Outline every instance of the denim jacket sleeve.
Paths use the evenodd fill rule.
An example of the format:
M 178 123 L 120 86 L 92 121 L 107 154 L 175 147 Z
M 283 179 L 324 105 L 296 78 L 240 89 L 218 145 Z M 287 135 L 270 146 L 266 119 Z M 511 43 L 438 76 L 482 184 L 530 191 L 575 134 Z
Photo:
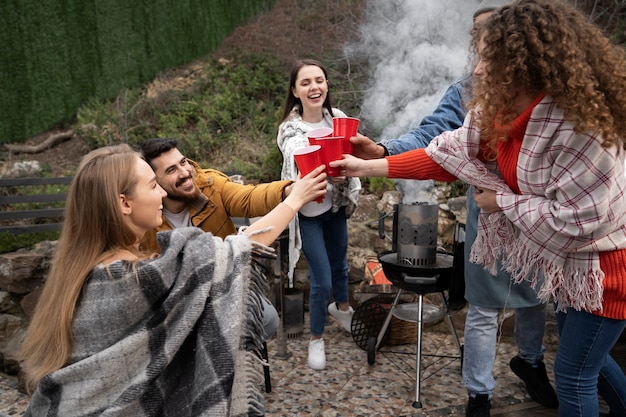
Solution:
M 431 115 L 425 117 L 421 122 L 418 127 L 396 139 L 385 139 L 380 142 L 388 151 L 390 155 L 393 155 L 420 148 L 425 148 L 430 142 L 434 138 L 443 132 L 454 130 L 462 126 L 465 118 L 466 112 L 463 102 L 465 98 L 465 95 L 468 90 L 469 76 L 467 76 L 458 80 L 448 87 L 437 107 Z

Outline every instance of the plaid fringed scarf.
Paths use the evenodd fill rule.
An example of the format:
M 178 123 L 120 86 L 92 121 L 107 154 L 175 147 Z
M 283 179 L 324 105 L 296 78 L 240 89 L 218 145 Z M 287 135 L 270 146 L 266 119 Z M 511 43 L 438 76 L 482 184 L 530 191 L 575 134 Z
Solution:
M 470 261 L 483 265 L 490 273 L 495 274 L 498 259 L 516 282 L 528 280 L 543 301 L 553 298 L 561 311 L 569 307 L 579 310 L 602 311 L 604 272 L 600 269 L 599 252 L 626 248 L 626 182 L 624 178 L 624 153 L 619 147 L 602 147 L 602 137 L 592 134 L 576 133 L 552 98 L 546 96 L 533 109 L 524 136 L 517 166 L 518 182 L 522 195 L 516 194 L 477 158 L 480 140 L 480 130 L 475 126 L 476 111 L 469 111 L 463 127 L 453 132 L 446 132 L 434 139 L 426 149 L 427 155 L 449 172 L 466 182 L 477 187 L 502 192 L 497 196 L 501 211 L 490 214 L 480 212 L 478 234 L 471 250 Z
M 43 378 L 32 398 L 26 416 L 168 416 L 175 417 L 264 415 L 261 390 L 262 367 L 253 350 L 262 343 L 262 326 L 260 296 L 257 292 L 263 288 L 262 270 L 252 267 L 252 243 L 246 235 L 230 236 L 224 241 L 196 228 L 183 228 L 158 234 L 162 252 L 159 258 L 134 264 L 124 261 L 113 262 L 107 267 L 100 265 L 93 270 L 85 285 L 73 322 L 74 345 L 71 360 L 65 367 Z

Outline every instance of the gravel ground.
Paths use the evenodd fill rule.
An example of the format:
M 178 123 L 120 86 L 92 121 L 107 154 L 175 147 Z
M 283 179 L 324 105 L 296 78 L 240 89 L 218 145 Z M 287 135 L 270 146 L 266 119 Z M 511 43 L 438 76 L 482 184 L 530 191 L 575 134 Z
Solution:
M 29 396 L 20 393 L 17 389 L 18 385 L 16 376 L 11 376 L 0 373 L 0 417 L 15 416 L 22 416 L 26 409 L 29 401 Z

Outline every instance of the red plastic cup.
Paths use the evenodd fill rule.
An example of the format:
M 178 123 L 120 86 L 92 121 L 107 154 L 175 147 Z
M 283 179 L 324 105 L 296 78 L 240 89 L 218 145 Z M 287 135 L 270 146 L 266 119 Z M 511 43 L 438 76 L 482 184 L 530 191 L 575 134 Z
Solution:
M 317 139 L 326 137 L 330 137 L 333 136 L 333 129 L 324 127 L 322 128 L 318 128 L 310 130 L 307 135 L 309 142 L 310 145 L 317 145 Z
M 344 137 L 343 152 L 347 154 L 352 154 L 354 150 L 354 147 L 350 141 L 350 137 L 356 136 L 360 120 L 358 118 L 348 117 L 334 117 L 333 120 L 333 136 Z
M 294 151 L 293 155 L 301 176 L 305 176 L 316 168 L 323 164 L 322 156 L 321 147 L 320 145 L 311 145 Z
M 305 176 L 316 168 L 323 164 L 322 159 L 321 145 L 311 145 L 294 151 L 293 155 L 301 177 Z M 319 203 L 323 202 L 324 197 L 321 197 L 315 200 Z
M 317 142 L 321 147 L 322 163 L 326 164 L 326 173 L 330 176 L 339 176 L 341 168 L 335 167 L 330 167 L 329 162 L 342 159 L 344 141 L 344 137 L 326 137 L 322 138 L 318 138 Z

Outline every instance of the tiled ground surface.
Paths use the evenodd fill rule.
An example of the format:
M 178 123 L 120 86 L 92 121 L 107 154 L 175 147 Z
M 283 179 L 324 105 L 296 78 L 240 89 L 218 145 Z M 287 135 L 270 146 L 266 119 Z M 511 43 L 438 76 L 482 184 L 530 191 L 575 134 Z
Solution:
M 306 364 L 308 341 L 308 315 L 305 315 L 304 328 L 302 336 L 290 339 L 273 338 L 268 343 L 271 366 L 272 392 L 266 395 L 266 416 L 434 416 L 464 415 L 466 395 L 461 378 L 459 360 L 424 357 L 421 395 L 422 409 L 411 407 L 415 397 L 415 345 L 384 346 L 376 353 L 374 365 L 368 365 L 367 352 L 358 347 L 351 336 L 329 317 L 326 336 L 327 368 L 322 371 L 312 371 Z M 492 416 L 556 416 L 556 410 L 543 409 L 528 397 L 522 384 L 509 369 L 508 362 L 515 352 L 505 322 L 499 344 L 497 362 L 494 372 L 498 385 L 493 403 Z M 431 325 L 425 329 L 423 340 L 423 354 L 433 354 L 458 355 L 455 344 L 445 322 L 435 326 Z M 0 375 L 0 416 L 21 416 L 29 400 L 26 396 L 17 392 L 15 378 Z M 551 378 L 555 347 L 547 345 L 546 365 Z M 455 326 L 462 330 L 463 312 L 454 315 Z
M 422 361 L 422 380 L 420 392 L 421 408 L 411 406 L 416 398 L 416 345 L 383 346 L 375 355 L 375 363 L 369 366 L 366 351 L 358 347 L 351 336 L 330 318 L 325 336 L 327 367 L 322 371 L 315 371 L 308 368 L 307 363 L 308 331 L 305 318 L 305 328 L 302 337 L 289 339 L 283 344 L 281 338 L 274 338 L 268 344 L 270 355 L 273 390 L 267 396 L 266 412 L 268 416 L 430 416 L 465 415 L 466 393 L 463 386 L 459 359 L 425 356 Z M 498 384 L 493 403 L 492 415 L 525 416 L 557 416 L 556 410 L 545 410 L 527 396 L 523 383 L 509 370 L 508 361 L 516 354 L 511 342 L 511 337 L 503 334 L 498 345 L 497 365 L 493 371 Z M 449 356 L 459 356 L 452 334 L 444 322 L 436 326 L 429 326 L 424 330 L 422 353 Z M 546 364 L 551 377 L 554 352 L 547 351 Z M 463 317 L 454 317 L 458 328 Z

